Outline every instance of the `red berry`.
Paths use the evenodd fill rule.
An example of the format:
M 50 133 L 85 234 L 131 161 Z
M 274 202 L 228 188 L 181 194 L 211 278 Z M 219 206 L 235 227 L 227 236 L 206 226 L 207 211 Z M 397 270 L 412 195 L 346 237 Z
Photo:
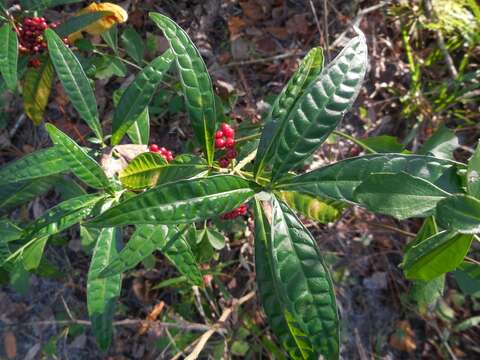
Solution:
M 41 62 L 40 59 L 36 58 L 33 58 L 29 60 L 29 65 L 34 68 L 39 68 L 41 66 Z
M 225 141 L 224 144 L 225 147 L 228 148 L 233 148 L 235 146 L 235 142 L 233 138 L 228 137 Z
M 159 150 L 159 149 L 158 145 L 154 144 L 151 144 L 149 148 L 151 152 L 158 152 Z
M 223 138 L 224 134 L 221 130 L 217 130 L 219 131 L 216 131 L 215 136 L 215 138 Z
M 227 131 L 232 130 L 229 124 L 225 123 L 221 123 L 220 127 L 221 129 L 224 133 L 225 135 L 225 131 Z
M 217 149 L 221 149 L 225 147 L 225 140 L 222 138 L 219 138 L 215 139 L 215 146 Z
M 235 131 L 230 127 L 223 129 L 223 131 L 224 135 L 228 138 L 233 138 L 235 134 Z
M 230 162 L 230 160 L 226 158 L 223 157 L 219 159 L 219 166 L 222 168 L 227 168 L 229 166 Z
M 235 159 L 237 156 L 237 152 L 233 149 L 229 149 L 226 153 L 226 155 L 225 153 L 226 158 L 231 159 Z

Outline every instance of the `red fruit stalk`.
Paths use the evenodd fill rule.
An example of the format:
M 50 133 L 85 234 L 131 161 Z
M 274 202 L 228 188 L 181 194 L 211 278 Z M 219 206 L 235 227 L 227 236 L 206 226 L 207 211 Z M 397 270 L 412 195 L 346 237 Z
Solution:
M 225 220 L 231 220 L 236 218 L 237 217 L 246 215 L 247 213 L 248 208 L 246 204 L 242 204 L 241 206 L 229 212 L 225 213 L 221 215 L 221 218 Z

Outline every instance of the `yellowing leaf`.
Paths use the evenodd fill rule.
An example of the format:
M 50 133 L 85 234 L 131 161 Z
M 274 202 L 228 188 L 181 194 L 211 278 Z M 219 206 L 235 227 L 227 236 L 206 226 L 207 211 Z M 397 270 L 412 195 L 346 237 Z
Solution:
M 51 91 L 54 74 L 52 63 L 49 59 L 43 59 L 41 65 L 38 69 L 34 68 L 28 68 L 25 77 L 25 81 L 23 91 L 23 100 L 24 110 L 27 116 L 33 121 L 35 125 L 39 125 L 42 121 Z
M 126 22 L 128 18 L 128 13 L 121 7 L 115 4 L 106 2 L 108 3 L 93 3 L 76 13 L 77 16 L 88 13 L 101 12 L 108 12 L 112 14 L 106 16 L 95 22 L 87 26 L 80 31 L 74 33 L 69 36 L 70 41 L 74 42 L 76 40 L 81 37 L 81 32 L 86 32 L 93 35 L 99 35 L 104 32 L 108 30 L 116 24 Z

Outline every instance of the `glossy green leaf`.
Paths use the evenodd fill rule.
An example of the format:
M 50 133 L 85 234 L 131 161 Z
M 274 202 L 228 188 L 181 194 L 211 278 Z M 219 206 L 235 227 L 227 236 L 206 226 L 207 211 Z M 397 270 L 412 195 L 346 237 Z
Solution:
M 11 252 L 9 248 L 8 244 L 5 240 L 0 237 L 0 268 L 2 268 L 7 259 L 11 256 Z
M 370 137 L 363 139 L 357 139 L 364 145 L 378 153 L 399 153 L 404 149 L 404 145 L 400 143 L 396 137 L 385 135 Z
M 295 191 L 309 194 L 316 197 L 335 199 L 351 202 L 354 202 L 353 193 L 356 187 L 369 176 L 374 173 L 386 172 L 395 173 L 404 172 L 414 176 L 420 177 L 443 188 L 440 182 L 445 172 L 454 166 L 462 166 L 462 164 L 426 156 L 391 154 L 373 154 L 347 159 L 312 171 L 300 176 L 293 177 L 276 186 L 278 190 Z
M 354 198 L 363 206 L 372 211 L 393 216 L 399 219 L 404 219 L 412 217 L 423 217 L 431 214 L 438 202 L 450 195 L 449 194 L 426 180 L 402 172 L 400 173 L 382 173 L 372 174 L 355 189 Z
M 207 240 L 214 249 L 218 250 L 222 250 L 225 246 L 225 236 L 221 233 L 220 232 L 213 229 L 205 228 L 204 231 L 203 237 Z
M 46 29 L 45 34 L 48 44 L 50 58 L 55 68 L 57 74 L 63 86 L 73 105 L 83 119 L 93 131 L 98 139 L 102 139 L 102 130 L 100 125 L 96 99 L 91 85 L 79 61 L 72 51 L 64 44 L 62 39 L 56 34 L 54 30 Z
M 17 87 L 17 83 L 18 51 L 18 40 L 17 35 L 8 23 L 5 23 L 0 29 L 0 71 L 6 84 L 9 89 L 14 91 Z
M 296 102 L 283 126 L 277 131 L 273 145 L 266 155 L 266 161 L 272 165 L 272 181 L 276 181 L 286 173 L 309 157 L 323 142 L 336 127 L 357 96 L 363 81 L 367 66 L 367 47 L 363 34 L 359 33 L 360 35 L 350 41 L 342 51 L 322 72 L 318 79 L 312 82 Z
M 419 310 L 423 312 L 429 306 L 436 303 L 436 302 L 443 294 L 445 286 L 445 275 L 441 275 L 430 280 L 426 281 L 418 280 L 414 281 L 412 287 L 409 292 L 409 297 L 417 306 Z
M 99 189 L 107 188 L 110 186 L 109 181 L 100 165 L 92 158 L 78 145 L 74 141 L 61 131 L 51 124 L 46 124 L 46 128 L 53 142 L 62 154 L 64 160 L 69 166 L 72 172 L 81 180 L 90 186 Z
M 158 248 L 166 244 L 169 233 L 169 228 L 164 225 L 139 225 L 132 236 L 117 256 L 101 270 L 100 277 L 107 277 L 120 274 L 135 267 Z
M 8 164 L 0 169 L 0 185 L 16 182 L 31 180 L 68 171 L 69 167 L 62 157 L 58 148 L 49 148 L 36 151 Z
M 298 336 L 293 336 L 298 332 L 291 331 L 288 323 L 285 317 L 285 310 L 280 302 L 279 293 L 274 280 L 268 247 L 270 244 L 271 230 L 270 225 L 262 210 L 260 203 L 256 200 L 254 209 L 255 213 L 255 260 L 256 280 L 261 302 L 269 323 L 270 327 L 279 340 L 282 345 L 287 351 L 292 359 L 304 360 L 316 356 L 309 341 L 302 341 L 304 337 Z M 290 326 L 294 327 L 293 320 Z
M 98 277 L 102 269 L 110 263 L 117 253 L 116 248 L 116 244 L 118 240 L 118 230 L 114 228 L 103 228 L 97 241 L 92 258 L 88 275 L 87 284 L 87 305 L 89 316 L 92 322 L 92 328 L 98 344 L 102 351 L 106 351 L 109 347 L 113 337 L 113 326 L 112 324 L 115 311 L 116 302 L 121 290 L 121 274 L 103 278 Z
M 457 137 L 453 131 L 444 126 L 440 128 L 432 135 L 418 152 L 419 154 L 426 155 L 430 155 L 439 158 L 452 160 L 454 150 L 459 147 L 459 143 Z
M 480 145 L 477 145 L 476 149 L 473 155 L 470 159 L 468 164 L 467 179 L 467 186 L 468 194 L 475 197 L 480 199 Z
M 203 279 L 199 264 L 196 262 L 195 257 L 190 246 L 183 233 L 179 231 L 175 226 L 170 228 L 174 230 L 169 237 L 168 243 L 158 248 L 172 264 L 174 264 L 178 271 L 188 279 L 193 284 L 201 287 L 203 283 Z
M 33 180 L 9 184 L 0 186 L 0 211 L 2 212 L 27 202 L 46 192 L 54 186 L 59 177 L 54 175 Z
M 17 240 L 21 238 L 22 234 L 22 229 L 12 222 L 6 219 L 2 219 L 1 221 L 0 219 L 0 242 L 1 242 L 7 243 L 8 242 Z
M 124 187 L 135 190 L 143 189 L 158 184 L 164 184 L 172 181 L 176 181 L 191 178 L 208 170 L 208 166 L 202 158 L 196 156 L 185 154 L 176 157 L 172 162 L 168 163 L 160 154 L 147 152 L 139 155 L 124 169 L 119 173 L 119 179 Z
M 124 187 L 137 190 L 146 188 L 155 185 L 161 170 L 167 166 L 168 162 L 160 154 L 151 152 L 145 152 L 134 158 L 119 174 L 119 179 Z
M 417 233 L 415 239 L 407 244 L 405 250 L 406 251 L 411 248 L 411 247 L 416 245 L 430 237 L 438 233 L 438 227 L 434 216 L 429 216 L 429 217 L 425 219 L 421 227 Z
M 324 60 L 323 53 L 321 48 L 313 48 L 305 57 L 299 67 L 282 91 L 277 97 L 270 112 L 265 120 L 266 124 L 261 136 L 260 142 L 258 148 L 254 166 L 254 173 L 260 175 L 265 165 L 266 158 L 265 157 L 271 147 L 276 136 L 276 132 L 284 126 L 284 122 L 287 121 L 289 114 L 293 108 L 296 100 L 301 96 L 310 83 L 318 77 L 322 70 Z
M 70 35 L 76 32 L 82 31 L 83 29 L 105 17 L 112 15 L 112 12 L 106 11 L 98 11 L 94 12 L 90 12 L 82 14 L 72 17 L 68 19 L 64 22 L 59 25 L 54 31 L 62 38 L 68 37 Z
M 344 204 L 338 201 L 327 199 L 316 198 L 310 195 L 292 191 L 281 191 L 276 195 L 285 202 L 293 209 L 305 216 L 311 219 L 325 224 L 326 223 L 334 221 L 342 214 L 342 210 L 346 207 Z
M 250 199 L 255 193 L 251 183 L 241 178 L 230 175 L 220 175 L 211 177 L 186 180 L 170 183 L 156 187 L 127 200 L 112 208 L 90 222 L 90 226 L 99 227 L 133 224 L 170 224 L 189 223 L 204 220 L 232 210 Z
M 127 28 L 122 34 L 120 39 L 124 48 L 126 52 L 136 63 L 141 65 L 143 61 L 145 51 L 144 42 L 141 36 L 132 28 Z
M 270 245 L 270 249 L 274 279 L 280 293 L 282 302 L 295 321 L 299 323 L 302 332 L 310 341 L 314 349 L 328 359 L 339 359 L 339 322 L 332 282 L 327 268 L 324 263 L 314 239 L 302 223 L 286 205 L 273 199 L 273 204 Z
M 127 130 L 127 134 L 131 141 L 135 144 L 139 144 L 148 145 L 150 136 L 150 118 L 148 106 L 136 119 L 132 126 Z
M 164 75 L 169 69 L 174 58 L 174 54 L 171 50 L 167 50 L 164 54 L 154 60 L 141 71 L 134 80 L 123 93 L 116 109 L 112 123 L 112 136 L 111 143 L 115 145 L 119 144 L 122 138 L 148 106 L 154 94 Z
M 93 208 L 103 197 L 103 196 L 96 194 L 88 194 L 65 201 L 46 211 L 42 216 L 37 219 L 27 227 L 24 229 L 25 236 L 30 237 L 38 237 L 56 234 L 82 221 L 85 217 L 89 215 Z
M 39 238 L 34 241 L 22 251 L 22 262 L 24 266 L 25 270 L 30 271 L 37 269 L 40 264 L 44 251 L 47 242 L 49 237 L 46 236 Z
M 179 27 L 176 23 L 167 17 L 158 13 L 150 13 L 150 17 L 163 32 L 175 54 L 176 63 L 184 93 L 187 109 L 196 138 L 201 143 L 207 159 L 208 164 L 212 164 L 214 155 L 214 136 L 216 118 L 215 99 L 211 80 L 206 66 L 200 54 L 188 36 L 186 32 Z
M 458 234 L 451 232 L 443 231 L 425 240 L 409 249 L 405 254 L 403 264 L 405 276 L 409 279 L 424 280 L 426 281 L 431 280 L 445 273 L 453 270 L 461 264 L 470 247 L 473 237 L 472 235 L 464 234 Z
M 468 195 L 453 195 L 439 202 L 436 209 L 436 217 L 439 225 L 446 229 L 457 231 L 461 233 L 467 233 L 471 234 L 476 233 L 480 233 L 480 200 Z
M 39 68 L 37 69 L 29 67 L 26 72 L 23 88 L 23 104 L 26 115 L 33 121 L 35 125 L 39 125 L 43 120 L 45 111 L 51 91 L 54 74 L 54 68 L 49 58 L 41 58 L 41 63 Z

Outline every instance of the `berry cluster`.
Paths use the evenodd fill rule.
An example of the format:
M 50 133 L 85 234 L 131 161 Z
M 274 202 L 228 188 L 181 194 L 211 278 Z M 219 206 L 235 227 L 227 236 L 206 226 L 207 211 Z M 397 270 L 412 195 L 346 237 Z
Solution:
M 219 130 L 215 133 L 215 149 L 226 149 L 226 154 L 219 159 L 219 163 L 220 167 L 225 168 L 229 166 L 231 160 L 235 159 L 237 157 L 237 153 L 234 148 L 235 146 L 235 139 L 234 141 L 235 132 L 233 128 L 227 123 L 222 123 Z
M 168 162 L 172 161 L 173 159 L 173 153 L 165 148 L 166 147 L 159 147 L 158 145 L 154 144 L 153 144 L 149 146 L 149 148 L 150 152 L 157 153 L 158 153 Z
M 44 37 L 44 31 L 48 28 L 58 28 L 59 23 L 55 22 L 48 24 L 45 18 L 41 17 L 35 17 L 31 18 L 25 18 L 22 23 L 17 25 L 17 29 L 19 37 L 19 51 L 23 54 L 37 55 L 47 50 L 47 43 Z M 40 67 L 40 59 L 32 57 L 29 62 L 29 65 L 36 68 Z M 66 45 L 70 44 L 68 38 L 64 38 L 63 40 Z
M 247 213 L 248 208 L 246 204 L 242 204 L 241 206 L 233 210 L 222 215 L 221 214 L 221 218 L 225 220 L 229 220 L 233 219 L 237 217 L 246 215 Z

